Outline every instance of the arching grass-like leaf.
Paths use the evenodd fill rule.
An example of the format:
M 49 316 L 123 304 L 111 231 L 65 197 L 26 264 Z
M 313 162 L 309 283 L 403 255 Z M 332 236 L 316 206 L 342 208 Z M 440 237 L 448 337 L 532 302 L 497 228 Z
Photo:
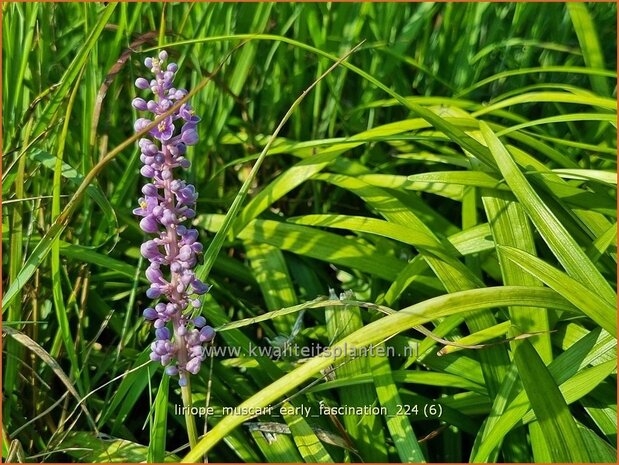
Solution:
M 570 305 L 552 291 L 540 288 L 501 287 L 470 290 L 444 295 L 407 308 L 363 327 L 334 345 L 326 356 L 317 356 L 279 379 L 241 404 L 242 407 L 256 407 L 268 405 L 304 382 L 318 372 L 339 359 L 332 355 L 340 352 L 342 347 L 352 348 L 366 346 L 383 340 L 430 319 L 479 309 L 510 305 L 528 305 L 532 306 L 569 309 Z M 194 462 L 209 450 L 231 430 L 246 420 L 249 416 L 234 415 L 223 418 L 181 461 L 185 462 Z M 339 355 L 344 356 L 345 351 Z
M 540 233 L 559 261 L 565 268 L 569 275 L 578 280 L 584 285 L 597 290 L 601 297 L 609 303 L 615 305 L 616 297 L 611 287 L 594 265 L 548 207 L 540 198 L 526 178 L 518 168 L 509 152 L 489 128 L 483 122 L 480 126 L 483 135 L 506 181 Z
M 546 440 L 552 460 L 556 462 L 587 462 L 592 461 L 586 450 L 583 439 L 562 395 L 558 387 L 537 353 L 527 340 L 516 342 L 515 359 L 521 379 Z
M 498 246 L 501 256 L 509 260 L 524 270 L 542 281 L 547 285 L 567 298 L 579 309 L 611 334 L 617 334 L 616 307 L 600 297 L 597 291 L 592 290 L 563 272 L 553 267 L 537 257 L 515 248 L 507 246 Z

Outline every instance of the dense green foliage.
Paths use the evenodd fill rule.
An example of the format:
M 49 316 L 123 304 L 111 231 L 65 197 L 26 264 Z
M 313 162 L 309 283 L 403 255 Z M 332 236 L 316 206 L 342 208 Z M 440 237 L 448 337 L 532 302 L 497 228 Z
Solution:
M 616 458 L 616 215 L 616 3 L 343 4 L 103 3 L 2 4 L 2 86 L 3 459 L 38 461 L 200 461 L 205 453 L 211 462 L 614 462 Z M 139 247 L 145 238 L 133 214 L 141 184 L 138 153 L 133 138 L 135 79 L 143 70 L 141 62 L 161 45 L 180 66 L 178 86 L 200 88 L 191 103 L 202 117 L 200 142 L 190 150 L 190 178 L 200 194 L 195 223 L 207 248 L 200 272 L 213 287 L 201 312 L 219 332 L 214 347 L 239 352 L 209 358 L 192 382 L 194 407 L 212 406 L 206 436 L 190 451 L 179 389 L 147 358 L 153 330 L 142 319 L 147 283 Z M 314 348 L 310 356 L 289 351 L 272 357 L 256 353 L 255 348 Z M 315 86 L 296 107 L 292 103 L 342 56 L 363 43 Z M 366 415 L 341 411 L 325 412 L 324 407 L 384 408 Z M 346 358 L 346 350 L 370 346 L 374 353 Z M 242 405 L 251 413 L 222 415 L 222 408 Z M 292 115 L 276 138 L 270 137 L 292 105 Z M 270 406 L 273 412 L 252 418 L 253 409 Z M 315 356 L 330 345 L 332 356 Z M 200 435 L 205 415 L 196 415 Z

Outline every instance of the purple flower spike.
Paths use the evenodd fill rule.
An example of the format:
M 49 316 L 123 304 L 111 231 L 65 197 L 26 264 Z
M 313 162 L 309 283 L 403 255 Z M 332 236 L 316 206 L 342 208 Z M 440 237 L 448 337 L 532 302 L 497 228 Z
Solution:
M 162 299 L 157 304 L 144 310 L 143 315 L 146 320 L 154 323 L 156 339 L 152 344 L 150 358 L 166 366 L 165 372 L 171 376 L 178 376 L 180 386 L 186 386 L 190 374 L 197 374 L 205 357 L 203 345 L 213 340 L 215 332 L 201 315 L 193 318 L 191 313 L 202 304 L 196 296 L 208 292 L 209 286 L 201 282 L 195 275 L 193 270 L 203 249 L 202 244 L 198 242 L 198 231 L 180 223 L 195 216 L 198 195 L 193 186 L 175 176 L 176 168 L 187 168 L 191 165 L 185 156 L 188 146 L 197 144 L 199 139 L 196 127 L 200 120 L 188 103 L 184 103 L 179 109 L 163 118 L 138 144 L 143 165 L 139 172 L 149 180 L 141 189 L 143 195 L 133 213 L 140 218 L 140 227 L 144 232 L 156 235 L 141 245 L 141 254 L 151 262 L 145 274 L 151 285 L 145 294 L 152 299 Z M 152 72 L 154 78 L 139 77 L 135 82 L 136 88 L 150 91 L 153 95 L 133 98 L 132 105 L 137 110 L 150 112 L 150 117 L 140 118 L 134 124 L 135 132 L 141 132 L 154 121 L 159 119 L 181 99 L 187 95 L 187 90 L 172 87 L 179 67 L 174 63 L 164 64 L 168 59 L 168 53 L 162 50 L 157 57 L 145 58 L 144 65 Z

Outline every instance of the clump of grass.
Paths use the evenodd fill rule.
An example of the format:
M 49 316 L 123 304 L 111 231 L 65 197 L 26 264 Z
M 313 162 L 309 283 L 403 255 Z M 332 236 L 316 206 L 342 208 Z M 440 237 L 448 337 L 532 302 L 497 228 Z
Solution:
M 616 457 L 616 77 L 616 4 L 330 4 L 113 3 L 107 4 L 3 4 L 3 458 L 9 461 L 188 461 L 307 462 L 371 461 L 376 462 L 614 462 Z M 208 251 L 196 275 L 214 285 L 199 311 L 220 333 L 200 374 L 192 379 L 191 404 L 205 409 L 194 416 L 201 439 L 189 448 L 180 391 L 149 359 L 149 330 L 141 318 L 148 286 L 139 249 L 144 237 L 131 213 L 141 185 L 139 155 L 131 128 L 137 115 L 127 102 L 144 57 L 163 46 L 185 72 L 177 86 L 192 89 L 192 104 L 203 113 L 201 140 L 187 154 L 193 166 L 188 179 L 201 194 L 193 223 Z M 369 416 L 354 411 L 365 407 L 378 408 Z M 315 348 L 307 355 L 282 349 Z

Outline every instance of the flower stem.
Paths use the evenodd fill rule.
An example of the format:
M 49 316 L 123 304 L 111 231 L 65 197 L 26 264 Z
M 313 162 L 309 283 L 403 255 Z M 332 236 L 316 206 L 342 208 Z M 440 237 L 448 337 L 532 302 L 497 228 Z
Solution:
M 192 403 L 191 388 L 191 383 L 190 376 L 187 376 L 187 384 L 181 387 L 181 391 L 184 408 L 186 427 L 189 440 L 190 448 L 192 448 L 197 444 L 198 440 L 198 436 L 196 423 L 194 415 L 191 412 Z

